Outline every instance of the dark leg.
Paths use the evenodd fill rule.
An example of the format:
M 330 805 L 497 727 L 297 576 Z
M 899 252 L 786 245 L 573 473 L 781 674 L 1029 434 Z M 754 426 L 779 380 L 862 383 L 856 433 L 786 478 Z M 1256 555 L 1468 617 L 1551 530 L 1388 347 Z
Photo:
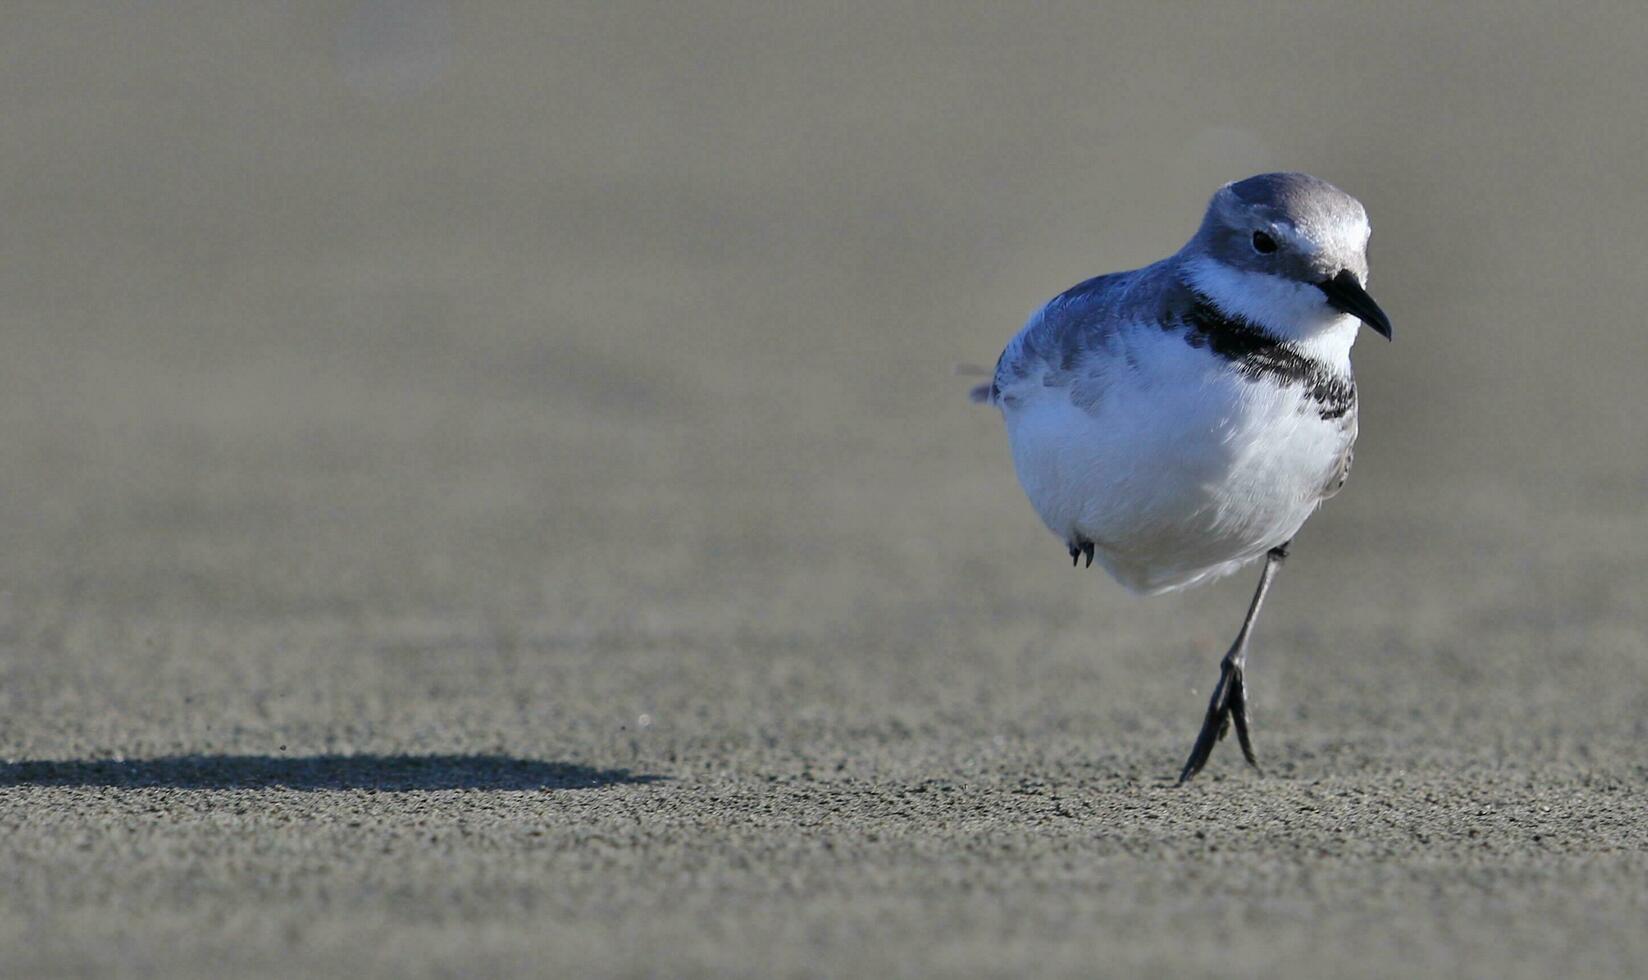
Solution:
M 1257 762 L 1250 738 L 1244 678 L 1249 636 L 1275 573 L 1287 556 L 1287 543 L 1268 552 L 1259 583 L 1237 638 L 1221 663 L 1220 678 L 1211 697 L 1202 727 L 1179 779 L 1181 785 L 1197 774 L 1205 765 L 1217 741 L 1223 738 L 1231 725 L 1235 726 L 1240 747 L 1246 761 L 1257 769 Z
M 1078 539 L 1067 544 L 1068 552 L 1072 559 L 1073 567 L 1077 565 L 1083 555 L 1085 556 L 1087 568 L 1092 566 L 1096 546 L 1094 542 L 1084 539 Z

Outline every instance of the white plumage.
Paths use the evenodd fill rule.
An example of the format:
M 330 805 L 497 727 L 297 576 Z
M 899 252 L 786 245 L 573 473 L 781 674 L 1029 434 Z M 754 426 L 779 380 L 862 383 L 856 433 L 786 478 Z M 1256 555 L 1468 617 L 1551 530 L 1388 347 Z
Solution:
M 1098 398 L 1088 407 L 1073 403 L 1068 386 L 1045 385 L 1045 374 L 1036 372 L 1000 390 L 1016 473 L 1037 514 L 1066 543 L 1093 542 L 1095 560 L 1130 590 L 1150 594 L 1187 586 L 1229 573 L 1290 540 L 1325 497 L 1355 433 L 1354 419 L 1321 419 L 1301 387 L 1247 379 L 1216 356 L 1189 346 L 1180 338 L 1153 326 L 1133 331 L 1134 360 L 1113 366 Z
M 1364 290 L 1369 227 L 1361 204 L 1331 185 L 1302 174 L 1267 174 L 1225 186 L 1214 196 L 1198 234 L 1173 256 L 1142 269 L 1098 277 L 1071 288 L 1036 311 L 1002 353 L 991 383 L 975 392 L 1003 413 L 1017 476 L 1034 510 L 1075 559 L 1085 554 L 1129 589 L 1150 595 L 1214 579 L 1265 555 L 1270 559 L 1247 620 L 1225 663 L 1203 731 L 1182 778 L 1193 776 L 1232 716 L 1250 761 L 1242 672 L 1250 627 L 1286 545 L 1320 504 L 1344 485 L 1358 428 L 1356 397 L 1349 355 L 1361 320 L 1389 338 L 1390 322 Z

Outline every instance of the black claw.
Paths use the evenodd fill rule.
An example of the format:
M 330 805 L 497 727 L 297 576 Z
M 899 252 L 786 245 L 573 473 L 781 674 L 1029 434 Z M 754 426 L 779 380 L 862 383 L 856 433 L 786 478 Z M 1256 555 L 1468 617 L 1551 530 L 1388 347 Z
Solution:
M 1230 701 L 1228 716 L 1234 723 L 1240 748 L 1246 762 L 1256 770 L 1260 770 L 1251 741 L 1244 678 L 1238 670 Z
M 1072 567 L 1076 567 L 1079 561 L 1080 549 L 1075 543 L 1070 543 L 1068 546 L 1070 556 L 1072 560 Z
M 1221 675 L 1210 700 L 1203 724 L 1190 755 L 1181 772 L 1179 785 L 1186 783 L 1204 767 L 1217 743 L 1225 737 L 1233 725 L 1245 759 L 1257 769 L 1258 765 L 1251 741 L 1242 667 L 1226 661 L 1221 664 Z
M 1095 544 L 1091 541 L 1084 541 L 1081 546 L 1081 551 L 1085 557 L 1086 567 L 1090 568 L 1092 566 L 1095 549 Z

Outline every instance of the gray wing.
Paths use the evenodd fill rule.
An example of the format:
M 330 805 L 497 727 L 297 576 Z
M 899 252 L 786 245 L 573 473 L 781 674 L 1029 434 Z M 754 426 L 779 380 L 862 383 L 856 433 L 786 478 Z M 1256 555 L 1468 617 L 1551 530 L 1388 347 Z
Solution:
M 1105 384 L 1105 375 L 1118 365 L 1132 363 L 1127 334 L 1132 329 L 1176 322 L 1190 301 L 1187 293 L 1165 261 L 1143 269 L 1104 275 L 1083 282 L 1058 295 L 1034 313 L 1001 354 L 991 384 L 973 389 L 974 400 L 1009 406 L 1036 387 L 1068 388 L 1072 402 L 1088 409 L 1097 404 Z

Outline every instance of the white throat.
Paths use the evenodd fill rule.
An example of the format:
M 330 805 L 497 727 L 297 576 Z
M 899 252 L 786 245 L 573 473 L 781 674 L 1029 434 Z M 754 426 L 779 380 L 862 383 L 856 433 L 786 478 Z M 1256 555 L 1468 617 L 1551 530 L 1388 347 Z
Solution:
M 1305 356 L 1338 366 L 1348 366 L 1350 350 L 1359 334 L 1360 320 L 1328 307 L 1325 295 L 1315 286 L 1287 280 L 1272 275 L 1235 269 L 1204 255 L 1187 259 L 1185 266 L 1189 283 L 1225 312 L 1254 322 Z

